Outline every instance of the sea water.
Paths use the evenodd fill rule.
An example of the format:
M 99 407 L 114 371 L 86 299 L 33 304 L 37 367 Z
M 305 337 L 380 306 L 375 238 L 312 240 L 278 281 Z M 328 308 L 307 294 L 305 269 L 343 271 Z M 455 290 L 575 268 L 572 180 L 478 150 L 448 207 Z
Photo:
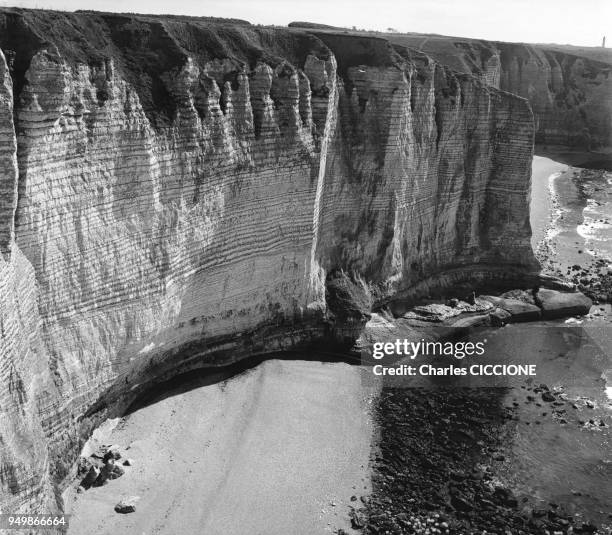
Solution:
M 580 182 L 580 192 L 585 204 L 582 213 L 583 222 L 577 226 L 577 231 L 584 241 L 586 251 L 593 256 L 612 262 L 612 173 L 605 171 L 585 171 Z
M 524 385 L 509 389 L 503 402 L 507 406 L 517 403 L 515 413 L 518 418 L 509 425 L 505 448 L 507 462 L 500 465 L 497 475 L 520 495 L 532 496 L 531 505 L 546 508 L 550 502 L 557 503 L 570 514 L 582 514 L 582 521 L 590 520 L 600 525 L 611 524 L 612 502 L 612 404 L 606 393 L 609 388 L 605 376 L 612 368 L 612 331 L 609 324 L 602 318 L 577 324 L 566 324 L 563 320 L 510 325 L 478 334 L 487 338 L 490 352 L 506 352 L 509 361 L 528 361 L 537 366 L 537 377 L 524 380 Z M 543 383 L 562 403 L 554 404 L 543 400 L 537 389 Z
M 601 170 L 589 170 L 570 168 L 565 172 L 556 173 L 549 178 L 553 209 L 550 225 L 547 236 L 555 256 L 554 260 L 559 264 L 562 271 L 566 265 L 590 263 L 594 260 L 601 259 L 612 264 L 612 172 Z

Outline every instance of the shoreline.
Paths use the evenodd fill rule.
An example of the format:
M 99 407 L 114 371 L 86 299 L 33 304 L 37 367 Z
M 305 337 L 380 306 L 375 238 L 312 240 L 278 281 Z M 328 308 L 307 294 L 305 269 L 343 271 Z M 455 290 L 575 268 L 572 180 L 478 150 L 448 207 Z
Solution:
M 515 426 L 531 424 L 522 411 L 535 411 L 534 386 L 529 384 L 512 402 L 496 388 L 436 390 L 382 388 L 378 397 L 366 396 L 358 366 L 328 362 L 324 375 L 314 372 L 322 363 L 285 364 L 266 359 L 258 367 L 210 386 L 202 399 L 197 389 L 147 405 L 120 420 L 116 428 L 97 440 L 129 446 L 125 455 L 136 455 L 135 463 L 118 482 L 78 494 L 75 484 L 64 493 L 67 512 L 75 514 L 70 533 L 138 533 L 147 528 L 163 534 L 189 527 L 247 535 L 265 528 L 267 534 L 302 533 L 370 534 L 381 533 L 425 532 L 430 527 L 445 533 L 513 528 L 517 534 L 543 533 L 543 529 L 591 533 L 595 524 L 560 508 L 529 509 L 528 513 L 519 507 L 520 492 L 515 493 L 498 469 L 510 455 L 506 448 Z M 558 208 L 558 193 L 550 172 L 568 171 L 567 165 L 544 159 L 538 177 L 545 176 L 546 202 L 541 187 L 534 195 L 535 205 L 547 207 L 534 216 L 539 220 L 538 232 L 545 236 L 554 226 L 552 211 Z M 200 413 L 200 407 L 218 406 L 226 392 L 253 397 L 240 403 L 224 415 Z M 142 497 L 136 513 L 118 516 L 111 508 L 122 497 L 137 494 Z M 243 421 L 244 430 L 217 437 L 212 420 Z M 466 312 L 457 323 L 468 330 L 479 321 L 477 313 Z M 412 323 L 411 334 L 428 332 L 437 325 L 418 320 Z M 261 382 L 280 380 L 270 399 L 270 388 L 261 389 Z M 195 443 L 207 445 L 203 464 L 196 459 L 203 452 L 193 448 Z M 181 488 L 164 488 L 164 481 L 179 481 Z M 564 406 L 569 403 L 555 391 L 555 402 Z M 236 436 L 249 438 L 246 446 L 236 445 Z M 190 435 L 194 436 L 179 443 L 173 437 Z M 333 450 L 332 463 L 320 466 Z M 304 396 L 301 403 L 293 404 L 300 391 Z M 179 418 L 179 427 L 167 423 Z M 532 414 L 534 425 L 543 423 Z M 299 421 L 297 442 L 294 422 Z M 226 472 L 216 470 L 219 465 L 227 467 Z M 238 455 L 233 461 L 223 455 Z M 290 496 L 289 505 L 279 507 Z M 274 459 L 265 461 L 272 450 Z
M 537 146 L 535 148 L 536 155 L 540 157 L 544 157 L 568 166 L 589 169 L 601 169 L 612 170 L 612 150 L 593 151 L 577 150 L 571 150 L 566 147 L 550 146 L 545 145 Z
M 594 478 L 582 464 L 591 462 L 593 451 L 581 452 L 589 439 L 591 448 L 599 449 L 599 470 L 610 470 L 605 461 L 606 450 L 601 433 L 610 434 L 610 387 L 600 386 L 596 375 L 592 380 L 599 396 L 598 417 L 584 408 L 583 389 L 571 389 L 559 382 L 537 381 L 507 389 L 487 389 L 499 401 L 492 404 L 481 388 L 445 388 L 442 383 L 437 390 L 427 390 L 427 400 L 422 399 L 423 391 L 413 388 L 384 388 L 378 406 L 378 424 L 382 430 L 381 451 L 374 466 L 374 493 L 364 512 L 370 523 L 364 533 L 499 533 L 526 534 L 612 533 L 612 510 L 605 505 L 612 502 L 612 492 L 605 492 L 606 478 L 601 484 L 600 495 L 569 487 L 562 477 L 568 472 L 575 483 L 588 486 Z M 534 156 L 534 181 L 530 219 L 534 228 L 534 250 L 545 274 L 560 276 L 592 296 L 599 297 L 594 288 L 556 268 L 560 256 L 569 253 L 564 260 L 570 264 L 582 256 L 575 244 L 568 244 L 567 249 L 555 249 L 558 219 L 562 216 L 562 194 L 556 183 L 566 175 L 578 174 L 578 185 L 588 173 L 552 159 Z M 511 325 L 512 330 L 502 329 L 496 333 L 517 349 L 524 342 L 530 349 L 537 338 L 532 329 L 539 325 L 565 329 L 574 325 L 593 338 L 600 349 L 610 348 L 611 306 L 594 306 L 585 318 Z M 558 357 L 547 341 L 540 349 L 555 362 Z M 541 470 L 547 477 L 538 488 L 532 476 Z M 561 333 L 549 339 L 555 343 L 566 338 Z M 569 361 L 581 365 L 586 357 L 574 357 Z M 584 156 L 576 153 L 566 160 L 575 162 Z M 418 426 L 403 426 L 405 421 L 418 422 Z M 574 370 L 574 374 L 580 378 L 585 371 Z M 535 501 L 528 497 L 539 495 Z
M 534 156 L 534 161 L 532 167 L 532 191 L 530 221 L 532 228 L 532 247 L 537 258 L 541 263 L 545 262 L 547 255 L 554 254 L 549 249 L 550 245 L 548 235 L 554 225 L 554 214 L 558 207 L 558 201 L 554 188 L 555 177 L 568 170 L 568 165 L 557 162 L 548 157 Z
M 547 201 L 550 207 L 550 218 L 543 237 L 536 245 L 535 253 L 542 266 L 542 273 L 565 280 L 593 299 L 595 303 L 612 303 L 612 252 L 609 245 L 594 250 L 592 243 L 607 245 L 611 240 L 610 225 L 611 217 L 605 212 L 600 213 L 596 209 L 609 210 L 611 205 L 606 199 L 612 173 L 602 170 L 592 170 L 568 166 L 549 175 L 549 189 Z M 537 234 L 537 228 L 534 232 L 534 239 Z
M 134 535 L 144 528 L 168 534 L 187 525 L 245 535 L 260 527 L 270 534 L 285 533 L 290 525 L 293 533 L 378 533 L 381 517 L 376 507 L 390 507 L 376 489 L 381 464 L 387 443 L 391 445 L 389 424 L 396 420 L 379 416 L 386 410 L 389 390 L 372 389 L 367 402 L 360 367 L 337 363 L 268 360 L 239 375 L 202 388 L 196 384 L 157 401 L 152 399 L 120 421 L 109 433 L 96 436 L 98 443 L 119 444 L 125 457 L 133 457 L 133 463 L 118 481 L 77 494 L 74 484 L 65 494 L 67 512 L 74 514 L 71 532 L 104 535 L 119 532 Z M 452 389 L 456 406 L 467 407 L 460 428 L 470 439 L 470 422 L 478 421 L 487 447 L 501 453 L 499 423 L 513 419 L 512 409 L 494 407 L 479 395 L 492 389 L 477 389 L 478 397 Z M 393 411 L 402 417 L 402 422 L 419 422 L 401 442 L 420 442 L 432 418 L 446 418 L 447 395 L 412 389 L 405 394 L 411 411 L 420 406 L 429 414 L 416 416 L 395 404 Z M 463 442 L 464 457 L 447 449 L 457 441 L 448 437 L 439 453 L 441 465 L 458 474 L 466 473 L 466 462 L 477 463 L 471 439 Z M 136 495 L 142 498 L 135 514 L 121 515 L 112 512 L 113 504 L 123 497 Z M 459 328 L 469 330 L 478 313 L 467 311 L 450 321 Z M 243 422 L 244 430 L 215 431 L 214 421 Z M 200 406 L 215 408 L 221 403 L 234 407 L 223 414 L 200 412 Z M 455 526 L 452 514 L 434 512 L 439 522 Z M 277 509 L 286 495 L 302 497 L 288 508 Z M 417 332 L 425 332 L 423 320 L 405 320 Z M 502 485 L 496 493 L 513 502 L 512 492 Z M 436 486 L 421 479 L 423 496 Z M 480 485 L 493 480 L 485 473 L 474 480 Z M 182 488 L 170 488 L 163 482 L 178 480 Z M 327 478 L 329 492 L 322 493 L 321 477 Z M 376 427 L 368 409 L 376 406 Z M 284 479 L 283 472 L 297 471 L 295 477 Z M 268 384 L 270 377 L 281 382 L 277 388 Z M 314 478 L 309 492 L 303 493 L 309 478 Z M 348 467 L 345 476 L 339 476 L 337 468 Z M 296 406 L 291 400 L 300 399 L 302 391 L 306 397 Z M 427 475 L 431 461 L 423 460 Z M 454 468 L 458 458 L 462 467 L 459 472 Z M 253 437 L 242 447 L 244 436 Z M 464 503 L 456 496 L 451 503 Z M 402 454 L 406 460 L 415 451 Z M 344 481 L 344 491 L 340 491 L 339 481 Z M 403 433 L 407 428 L 401 425 L 396 428 Z M 298 422 L 298 436 L 292 422 Z M 512 292 L 515 297 L 528 292 Z M 306 436 L 311 446 L 304 448 Z M 218 473 L 218 465 L 228 468 Z M 274 524 L 269 524 L 270 515 L 274 516 Z M 351 448 L 361 453 L 350 455 Z M 84 453 L 96 449 L 91 445 Z M 414 525 L 423 520 L 415 517 Z M 253 516 L 252 510 L 263 511 Z
M 373 469 L 374 493 L 362 512 L 368 521 L 365 533 L 369 535 L 381 533 L 507 533 L 528 535 L 551 533 L 612 533 L 612 492 L 605 490 L 612 472 L 608 462 L 612 404 L 600 377 L 602 357 L 612 371 L 612 362 L 605 349 L 610 347 L 611 335 L 608 308 L 607 315 L 589 314 L 579 321 L 573 318 L 516 323 L 468 339 L 498 339 L 495 347 L 515 357 L 529 353 L 545 370 L 535 378 L 514 380 L 501 387 L 456 387 L 442 377 L 434 377 L 427 387 L 413 379 L 383 387 L 377 408 L 377 423 L 382 431 Z

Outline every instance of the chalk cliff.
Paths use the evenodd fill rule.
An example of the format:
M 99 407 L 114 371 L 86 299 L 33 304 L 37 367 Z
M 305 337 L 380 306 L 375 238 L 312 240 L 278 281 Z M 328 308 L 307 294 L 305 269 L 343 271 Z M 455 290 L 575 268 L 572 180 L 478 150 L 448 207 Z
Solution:
M 442 63 L 460 72 L 470 73 L 491 85 L 521 96 L 529 100 L 536 120 L 536 143 L 543 145 L 557 145 L 583 150 L 612 149 L 612 63 L 607 56 L 593 49 L 553 45 L 536 45 L 496 42 L 439 36 L 412 35 L 391 35 L 387 38 L 397 45 L 417 48 Z
M 184 18 L 0 10 L 0 329 L 0 493 L 3 510 L 48 511 L 87 434 L 100 418 L 121 411 L 147 384 L 195 367 L 220 365 L 252 354 L 281 350 L 347 334 L 351 322 L 335 307 L 334 280 L 343 272 L 374 302 L 425 294 L 440 286 L 513 280 L 537 268 L 531 249 L 528 205 L 534 126 L 528 101 L 438 64 L 427 56 L 378 39 L 315 35 L 303 31 L 251 27 L 245 23 Z

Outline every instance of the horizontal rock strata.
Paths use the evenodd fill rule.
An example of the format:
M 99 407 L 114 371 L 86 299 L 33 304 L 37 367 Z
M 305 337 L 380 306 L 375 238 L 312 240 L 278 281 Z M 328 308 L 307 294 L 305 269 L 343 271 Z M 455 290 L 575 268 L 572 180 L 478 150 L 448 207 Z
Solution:
M 302 32 L 177 17 L 151 17 L 86 13 L 70 14 L 0 9 L 0 248 L 0 375 L 0 496 L 9 511 L 49 511 L 53 490 L 69 473 L 83 439 L 100 418 L 118 412 L 149 384 L 190 368 L 225 364 L 244 356 L 281 350 L 314 342 L 330 334 L 330 325 L 345 338 L 368 316 L 362 309 L 345 315 L 327 306 L 355 293 L 367 304 L 427 292 L 442 284 L 515 278 L 538 268 L 531 252 L 528 202 L 534 127 L 528 101 L 488 86 L 472 76 L 456 74 L 427 57 L 376 39 L 321 38 Z M 330 283 L 339 273 L 351 279 L 349 285 Z
M 597 47 L 576 47 L 568 45 L 537 45 L 499 42 L 437 35 L 388 33 L 384 35 L 384 39 L 396 45 L 420 51 L 458 72 L 472 74 L 487 84 L 521 96 L 529 100 L 536 120 L 536 143 L 542 146 L 556 146 L 582 151 L 609 152 L 612 148 L 612 56 L 609 49 Z M 294 22 L 289 25 L 297 29 L 310 31 L 321 37 L 328 35 L 365 34 L 344 29 L 304 22 Z
M 458 71 L 471 73 L 491 85 L 529 99 L 536 121 L 536 143 L 544 145 L 557 145 L 584 150 L 612 149 L 612 63 L 594 53 L 593 49 L 581 50 L 570 47 L 506 43 L 437 36 L 388 36 L 392 42 L 405 46 L 414 47 Z

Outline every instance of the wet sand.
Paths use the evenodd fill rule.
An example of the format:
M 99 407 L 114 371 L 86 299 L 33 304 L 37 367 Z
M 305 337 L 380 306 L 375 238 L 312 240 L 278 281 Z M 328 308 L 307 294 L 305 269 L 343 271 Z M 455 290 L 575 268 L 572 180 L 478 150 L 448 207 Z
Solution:
M 139 535 L 191 533 L 253 535 L 335 533 L 340 527 L 350 533 L 349 509 L 354 503 L 350 497 L 370 494 L 370 483 L 368 467 L 373 429 L 370 410 L 372 397 L 362 386 L 359 368 L 343 363 L 270 360 L 230 380 L 193 389 L 152 403 L 124 417 L 110 433 L 96 433 L 101 442 L 129 448 L 124 455 L 134 459 L 134 465 L 122 477 L 78 495 L 73 486 L 64 495 L 67 512 L 73 515 L 69 533 L 76 535 Z M 134 495 L 141 497 L 133 514 L 118 514 L 112 509 L 121 498 Z
M 530 220 L 532 228 L 532 246 L 535 252 L 538 250 L 539 245 L 545 237 L 547 230 L 551 224 L 553 209 L 552 186 L 551 182 L 553 177 L 568 169 L 567 165 L 557 162 L 545 157 L 534 156 L 532 166 L 532 181 L 530 215 Z
M 505 406 L 515 406 L 514 419 L 509 426 L 504 452 L 505 462 L 497 464 L 496 476 L 519 495 L 530 497 L 526 505 L 534 509 L 550 509 L 550 502 L 557 505 L 553 509 L 565 511 L 565 518 L 571 519 L 575 529 L 585 522 L 600 526 L 602 534 L 606 532 L 603 526 L 612 526 L 612 436 L 610 429 L 612 422 L 612 403 L 606 392 L 606 374 L 612 372 L 612 330 L 606 317 L 584 318 L 581 323 L 558 321 L 518 324 L 487 334 L 493 351 L 509 350 L 518 355 L 529 355 L 529 361 L 538 365 L 538 375 L 532 380 L 525 380 L 523 385 L 508 391 L 503 401 Z M 544 392 L 552 393 L 552 397 L 546 399 Z
M 557 164 L 546 158 L 535 157 L 533 167 L 531 222 L 533 231 L 532 244 L 535 253 L 545 273 L 562 278 L 576 285 L 578 289 L 597 302 L 612 302 L 612 172 L 603 170 L 578 168 Z M 547 190 L 543 185 L 546 180 L 549 186 Z

